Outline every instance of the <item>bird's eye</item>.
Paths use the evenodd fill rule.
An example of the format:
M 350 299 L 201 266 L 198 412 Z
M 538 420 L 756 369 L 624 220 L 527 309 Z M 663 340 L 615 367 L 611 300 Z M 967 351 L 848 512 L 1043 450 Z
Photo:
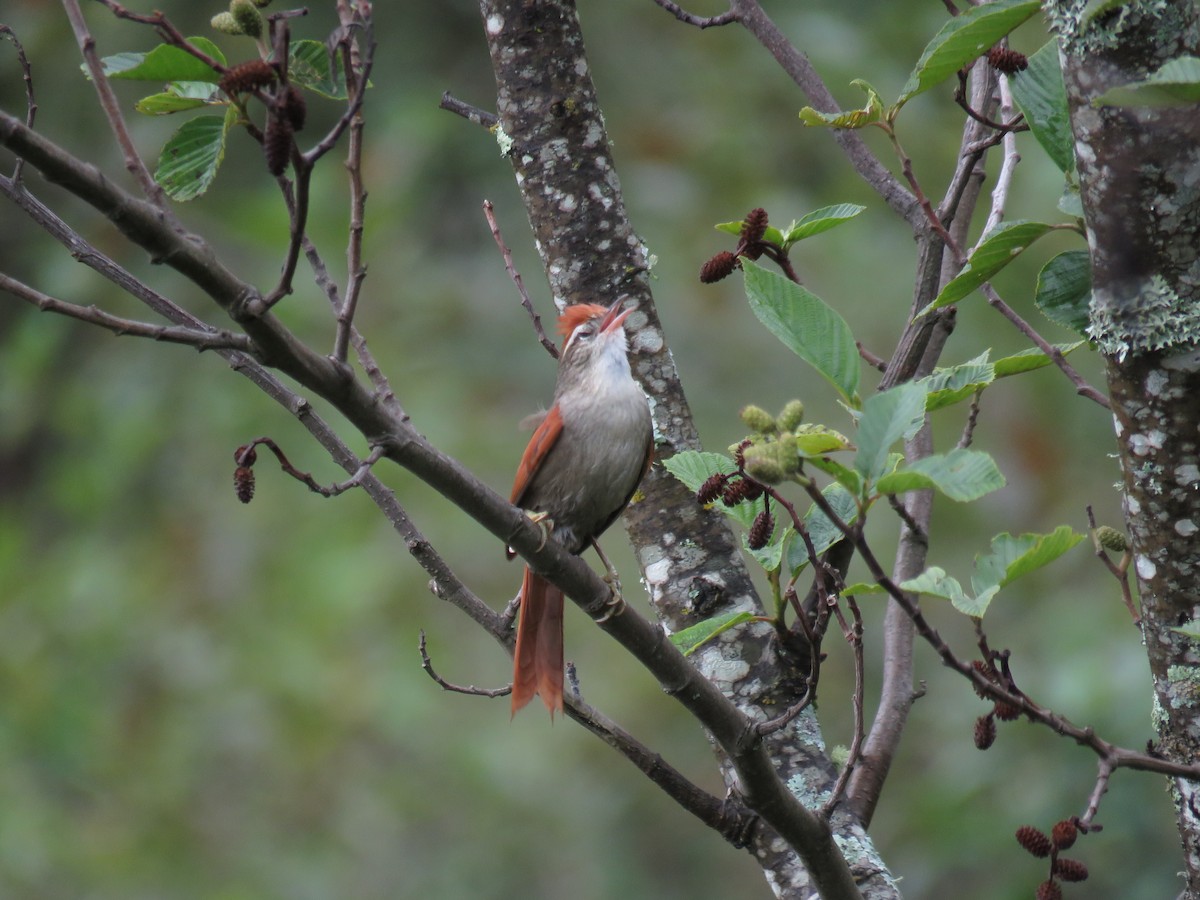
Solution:
M 588 326 L 581 326 L 576 332 L 577 339 L 586 341 L 592 338 L 595 333 L 594 327 Z

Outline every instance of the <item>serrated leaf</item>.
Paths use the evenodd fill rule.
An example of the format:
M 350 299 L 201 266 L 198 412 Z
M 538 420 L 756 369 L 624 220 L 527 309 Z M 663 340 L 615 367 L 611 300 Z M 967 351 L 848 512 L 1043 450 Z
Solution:
M 662 466 L 692 491 L 696 491 L 711 475 L 719 473 L 730 474 L 737 471 L 734 461 L 721 454 L 704 451 L 689 451 L 680 452 L 662 462 Z M 712 504 L 712 508 L 721 512 L 738 522 L 742 526 L 748 529 L 757 515 L 764 507 L 764 501 L 760 498 L 753 501 L 748 501 L 729 507 L 719 500 Z
M 938 567 L 930 567 L 924 572 L 915 578 L 903 582 L 898 586 L 903 590 L 939 597 L 950 601 L 955 608 L 966 615 L 978 618 L 982 618 L 999 587 L 992 587 L 974 597 L 965 592 L 958 581 Z
M 1038 276 L 1035 300 L 1035 304 L 1051 321 L 1069 328 L 1084 336 L 1089 323 L 1089 310 L 1092 291 L 1090 260 L 1088 252 L 1084 250 L 1069 250 L 1055 256 L 1044 266 Z
M 944 287 L 936 299 L 922 310 L 921 314 L 955 303 L 970 294 L 1006 266 L 1034 241 L 1056 227 L 1048 224 L 1023 220 L 1018 220 L 1001 224 L 992 230 L 971 254 L 964 269 Z
M 1200 101 L 1200 58 L 1192 56 L 1182 56 L 1169 61 L 1145 79 L 1110 89 L 1090 102 L 1093 107 L 1106 106 L 1170 107 L 1190 105 Z
M 289 79 L 293 82 L 331 99 L 343 100 L 348 97 L 344 73 L 332 66 L 330 56 L 326 46 L 323 42 L 312 40 L 300 40 L 292 43 L 289 50 Z
M 166 92 L 150 95 L 139 101 L 134 108 L 139 112 L 149 115 L 164 115 L 209 105 L 216 91 L 215 86 L 209 82 L 186 81 L 169 83 Z
M 1052 562 L 1084 540 L 1084 536 L 1065 525 L 1048 534 L 1029 533 L 1015 537 L 1007 533 L 1002 533 L 993 538 L 991 553 L 977 557 L 975 566 L 976 572 L 972 579 L 972 586 L 978 592 L 994 586 L 998 590 L 1014 580 Z
M 755 619 L 754 614 L 746 611 L 736 611 L 716 616 L 669 635 L 670 640 L 684 656 L 688 656 L 708 641 L 733 627 Z
M 1051 358 L 1037 347 L 1033 347 L 1014 355 L 997 360 L 994 364 L 997 378 L 1010 376 L 1037 369 L 1051 364 Z M 1072 343 L 1051 345 L 1058 349 L 1064 356 L 1087 344 L 1086 339 Z
M 163 148 L 154 178 L 174 200 L 182 202 L 193 199 L 206 191 L 215 177 L 223 157 L 227 131 L 237 119 L 237 109 L 231 106 L 224 116 L 199 116 L 187 122 L 176 131 Z
M 985 5 L 970 7 L 959 15 L 949 20 L 928 44 L 905 85 L 897 102 L 897 108 L 910 99 L 942 81 L 982 54 L 998 41 L 1035 14 L 1040 8 L 1040 0 L 996 0 Z
M 1067 99 L 1056 40 L 1050 40 L 1029 58 L 1027 68 L 1009 77 L 1014 101 L 1022 113 L 1034 137 L 1059 169 L 1065 173 L 1075 171 L 1074 140 L 1070 125 Z
M 837 527 L 814 502 L 810 507 L 803 520 L 805 528 L 818 556 L 825 552 L 844 536 Z M 848 526 L 858 518 L 858 507 L 853 495 L 842 485 L 834 483 L 823 488 L 822 494 L 836 515 Z M 807 548 L 802 540 L 795 539 L 788 546 L 788 568 L 793 576 L 809 564 Z
M 214 83 L 219 81 L 220 75 L 215 69 L 180 48 L 163 44 L 146 53 L 122 53 L 100 59 L 101 65 L 106 77 L 120 79 L 170 82 L 177 81 L 199 81 Z M 226 60 L 220 49 L 207 38 L 195 37 L 188 39 L 195 47 L 223 65 Z
M 809 291 L 781 275 L 768 271 L 747 260 L 742 260 L 747 295 L 751 308 L 759 320 L 778 338 L 839 390 L 848 402 L 856 404 L 860 372 L 858 352 L 849 326 L 838 313 Z
M 820 112 L 811 107 L 805 107 L 800 110 L 799 116 L 804 125 L 818 127 L 829 127 L 845 129 L 857 129 L 876 123 L 882 119 L 884 112 L 882 102 L 878 94 L 870 84 L 861 79 L 855 79 L 850 83 L 866 92 L 868 99 L 866 105 L 861 109 L 828 113 Z
M 807 214 L 792 226 L 784 237 L 784 244 L 789 246 L 799 241 L 831 229 L 861 214 L 867 207 L 848 203 L 825 207 Z
M 854 462 L 854 468 L 869 486 L 886 473 L 890 448 L 902 438 L 915 433 L 924 421 L 925 409 L 925 389 L 924 384 L 909 382 L 874 395 L 865 402 L 858 425 L 857 441 L 858 447 Z
M 991 456 L 981 451 L 957 448 L 946 454 L 931 455 L 915 461 L 910 465 L 882 477 L 877 481 L 876 490 L 881 494 L 896 494 L 914 490 L 935 489 L 950 499 L 960 502 L 969 502 L 1003 487 L 1006 482 Z
M 935 369 L 933 373 L 922 380 L 927 392 L 926 411 L 930 412 L 958 402 L 974 394 L 988 386 L 996 378 L 994 366 L 988 360 L 989 351 L 984 351 L 981 355 L 965 363 L 955 366 Z
M 819 456 L 832 452 L 851 449 L 852 445 L 846 437 L 838 432 L 825 426 L 813 423 L 801 425 L 793 432 L 800 455 L 806 457 Z

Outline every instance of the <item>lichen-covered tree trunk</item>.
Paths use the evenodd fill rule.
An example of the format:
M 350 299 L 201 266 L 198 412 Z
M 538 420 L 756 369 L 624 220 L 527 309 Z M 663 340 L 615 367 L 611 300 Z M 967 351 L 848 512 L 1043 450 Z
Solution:
M 1173 58 L 1196 55 L 1200 46 L 1200 13 L 1195 2 L 1136 2 L 1119 4 L 1089 20 L 1083 0 L 1053 3 L 1049 9 L 1060 36 L 1092 262 L 1093 285 L 1092 330 L 1106 361 L 1124 483 L 1125 517 L 1141 598 L 1143 632 L 1154 683 L 1154 720 L 1160 753 L 1184 763 L 1200 759 L 1200 642 L 1174 629 L 1200 619 L 1200 109 L 1195 105 L 1113 105 L 1102 98 L 1106 91 L 1145 79 Z M 1200 897 L 1200 785 L 1180 780 L 1172 784 L 1185 859 L 1186 897 Z
M 648 273 L 652 261 L 627 217 L 603 119 L 592 82 L 573 0 L 481 0 L 480 9 L 496 75 L 500 139 L 512 162 L 550 285 L 558 302 L 611 302 L 621 296 L 635 297 L 647 322 L 637 327 L 630 360 L 651 401 L 655 424 L 656 453 L 660 459 L 686 449 L 699 449 L 699 439 L 650 295 Z M 658 616 L 672 632 L 725 608 L 761 609 L 733 533 L 721 517 L 705 511 L 679 482 L 656 467 L 624 517 Z M 692 658 L 698 668 L 755 721 L 764 719 L 763 706 L 782 711 L 801 697 L 802 680 L 783 678 L 768 627 L 744 629 L 724 642 L 716 642 Z M 837 778 L 811 708 L 769 739 L 778 776 L 811 810 L 819 807 Z M 770 828 L 761 826 L 745 838 L 778 897 L 813 897 L 815 884 L 796 852 Z M 830 823 L 865 896 L 879 899 L 899 896 L 864 830 L 849 813 L 836 812 Z M 732 792 L 744 791 L 727 759 L 721 764 Z

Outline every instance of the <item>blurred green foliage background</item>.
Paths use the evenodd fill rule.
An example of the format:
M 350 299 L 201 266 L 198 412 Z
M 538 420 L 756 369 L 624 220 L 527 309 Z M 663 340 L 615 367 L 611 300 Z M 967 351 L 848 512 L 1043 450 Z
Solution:
M 435 665 L 451 681 L 498 687 L 509 678 L 509 659 L 454 609 L 430 596 L 424 576 L 371 505 L 355 493 L 324 501 L 262 462 L 256 501 L 244 508 L 232 492 L 233 449 L 264 434 L 324 483 L 343 477 L 292 419 L 209 353 L 121 338 L 0 298 L 0 896 L 19 898 L 162 898 L 769 897 L 756 864 L 692 821 L 599 742 L 532 709 L 510 723 L 507 702 L 444 694 L 420 671 L 416 634 L 425 629 Z M 797 248 L 793 258 L 807 286 L 841 311 L 869 349 L 888 356 L 908 306 L 913 266 L 911 236 L 851 172 L 827 132 L 802 128 L 795 113 L 807 101 L 742 30 L 685 28 L 647 0 L 579 0 L 592 64 L 631 218 L 656 256 L 655 297 L 707 448 L 720 450 L 741 436 L 737 408 L 805 399 L 810 420 L 852 430 L 829 389 L 754 322 L 735 277 L 712 287 L 697 283 L 698 265 L 729 242 L 710 227 L 764 205 L 778 224 L 838 201 L 869 205 L 856 221 Z M 359 322 L 417 427 L 504 492 L 526 438 L 514 424 L 550 397 L 554 366 L 533 340 L 479 208 L 489 198 L 544 317 L 552 311 L 509 166 L 488 133 L 436 107 L 443 90 L 488 109 L 495 90 L 475 5 L 455 3 L 377 3 L 378 58 L 367 106 L 368 275 Z M 922 646 L 917 671 L 925 685 L 872 832 L 908 897 L 1029 898 L 1044 869 L 1011 839 L 1015 828 L 1082 813 L 1096 770 L 1091 755 L 1025 723 L 1005 725 L 989 753 L 974 750 L 971 724 L 987 708 Z M 1047 368 L 988 389 L 975 444 L 998 459 L 1010 486 L 968 508 L 938 501 L 930 561 L 963 578 L 993 533 L 1083 528 L 1089 502 L 1103 522 L 1120 524 L 1109 416 Z M 1139 641 L 1112 581 L 1082 545 L 1050 569 L 1003 591 L 987 617 L 992 646 L 1011 647 L 1020 684 L 1036 698 L 1121 743 L 1140 747 L 1150 735 L 1150 682 Z M 859 76 L 893 98 L 946 10 L 933 0 L 775 3 L 766 7 L 848 107 L 862 98 L 847 82 Z M 1160 898 L 1174 895 L 1177 843 L 1163 781 L 1122 772 L 1103 801 L 1104 830 L 1077 845 L 1093 876 L 1076 897 Z M 39 130 L 129 184 L 58 5 L 32 0 L 0 6 L 33 60 Z M 704 734 L 598 632 L 568 612 L 568 645 L 586 695 L 706 787 L 722 792 Z M 179 211 L 244 278 L 271 285 L 281 262 L 287 219 L 256 145 L 236 134 L 213 191 Z M 383 466 L 381 474 L 468 584 L 499 607 L 514 594 L 519 576 L 495 540 L 406 474 Z M 144 313 L 7 208 L 0 220 L 0 268 L 52 294 L 138 318 Z M 945 85 L 906 107 L 899 129 L 927 192 L 938 197 L 954 160 L 961 117 Z M 91 212 L 29 171 L 29 186 L 93 242 L 185 307 L 217 323 L 221 316 L 192 288 L 127 247 Z M 963 303 L 946 363 L 1025 349 L 1024 341 L 976 296 Z M 344 279 L 345 177 L 335 153 L 316 179 L 312 233 L 332 270 Z M 1060 179 L 1028 135 L 1008 215 L 1056 221 Z M 1056 233 L 996 280 L 1003 294 L 1055 341 L 1070 337 L 1032 311 L 1035 271 L 1054 252 L 1081 244 Z M 832 640 L 819 706 L 829 744 L 850 742 L 851 663 Z M 278 314 L 318 348 L 332 343 L 326 300 L 303 276 Z M 152 48 L 154 34 L 87 5 L 101 54 Z M 139 117 L 131 108 L 148 86 L 117 83 L 140 149 L 151 160 L 179 121 Z M 9 113 L 25 109 L 16 55 L 0 46 L 0 101 Z M 186 32 L 204 34 L 219 5 L 161 2 Z M 954 611 L 927 602 L 937 627 L 969 655 L 972 630 Z M 325 3 L 294 23 L 297 36 L 323 39 L 334 23 Z M 965 407 L 937 414 L 942 446 L 956 441 Z M 332 105 L 311 100 L 309 137 L 337 114 Z M 879 609 L 868 606 L 867 657 L 878 651 Z M 246 39 L 219 38 L 231 61 L 255 53 Z M 884 557 L 895 526 L 880 514 L 873 535 Z M 1013 43 L 1030 51 L 1047 38 L 1033 23 Z M 1103 381 L 1097 358 L 1073 359 L 1095 384 Z M 882 135 L 866 136 L 895 170 Z M 717 13 L 723 4 L 696 0 L 694 12 Z

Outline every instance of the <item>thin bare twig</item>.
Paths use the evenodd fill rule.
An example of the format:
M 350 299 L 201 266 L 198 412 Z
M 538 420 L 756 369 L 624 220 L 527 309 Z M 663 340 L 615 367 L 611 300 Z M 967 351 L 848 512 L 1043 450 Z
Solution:
M 93 305 L 83 306 L 58 299 L 35 289 L 4 273 L 0 273 L 0 289 L 41 309 L 104 328 L 119 336 L 127 335 L 148 338 L 152 340 L 191 346 L 201 351 L 219 349 L 236 350 L 254 355 L 255 347 L 248 336 L 223 330 L 205 330 L 182 326 L 169 326 L 137 321 L 110 314 Z
M 348 149 L 345 165 L 349 176 L 351 209 L 349 227 L 349 236 L 346 253 L 349 280 L 343 301 L 337 309 L 337 324 L 332 358 L 345 363 L 355 314 L 367 270 L 362 259 L 362 242 L 364 229 L 366 193 L 362 177 L 362 156 L 364 121 L 360 102 L 350 121 Z M 343 66 L 348 90 L 352 95 L 361 96 L 373 61 L 375 45 L 369 26 L 366 30 L 366 60 L 359 40 L 350 37 L 359 25 L 359 19 L 346 0 L 339 0 L 337 8 L 342 27 L 348 35 L 342 47 L 346 59 Z
M 326 487 L 318 483 L 311 474 L 295 468 L 279 446 L 271 438 L 263 436 L 237 448 L 234 455 L 235 461 L 239 467 L 249 468 L 254 465 L 257 457 L 256 447 L 260 445 L 265 446 L 274 454 L 284 472 L 307 486 L 311 491 L 327 498 L 337 496 L 353 488 L 362 487 L 364 479 L 371 469 L 384 455 L 384 449 L 377 445 L 350 478 Z
M 427 649 L 427 639 L 423 628 L 419 632 L 419 640 L 418 647 L 421 658 L 422 669 L 428 674 L 430 678 L 446 691 L 489 698 L 495 698 L 511 694 L 512 690 L 511 684 L 501 688 L 492 689 L 478 688 L 472 685 L 468 686 L 461 686 L 448 682 L 434 670 Z
M 483 211 L 494 239 L 501 253 L 507 271 L 521 298 L 521 304 L 530 317 L 534 330 L 541 344 L 553 358 L 558 359 L 560 354 L 554 342 L 548 338 L 521 277 L 514 264 L 511 252 L 504 240 L 494 213 L 494 207 L 490 200 L 483 200 Z
M 167 216 L 172 227 L 178 230 L 182 228 L 170 207 L 170 202 L 161 186 L 156 182 L 136 148 L 120 109 L 117 99 L 96 53 L 95 40 L 89 30 L 77 0 L 63 0 L 63 6 L 78 43 L 102 109 L 122 152 L 126 168 L 139 184 L 145 196 Z M 119 16 L 117 4 L 106 3 Z
M 983 229 L 983 234 L 987 234 L 1000 224 L 1004 217 L 1008 198 L 1016 168 L 1021 158 L 1018 152 L 1015 134 L 1010 130 L 1004 137 L 1002 142 L 1003 148 L 1002 164 L 993 189 L 991 207 L 988 218 Z M 1007 77 L 1002 75 L 999 79 L 1000 99 L 999 110 L 1002 116 L 1011 116 L 1014 107 L 1014 103 Z
M 969 448 L 973 440 L 973 436 L 977 423 L 981 405 L 982 389 L 975 392 L 970 402 L 968 416 L 962 433 L 956 446 L 959 450 Z
M 1123 602 L 1133 618 L 1135 624 L 1140 623 L 1141 617 L 1137 609 L 1132 596 L 1128 575 L 1128 569 L 1133 557 L 1127 548 L 1123 553 L 1120 562 L 1114 563 L 1097 535 L 1097 524 L 1092 506 L 1089 504 L 1086 508 L 1090 536 L 1092 540 L 1095 554 L 1102 562 L 1117 581 L 1120 587 Z
M 692 14 L 688 12 L 671 0 L 654 0 L 660 7 L 674 15 L 676 19 L 687 24 L 692 25 L 701 29 L 726 25 L 739 21 L 739 14 L 733 9 L 719 15 L 705 17 Z
M 1052 345 L 1001 298 L 990 282 L 983 284 L 981 288 L 988 303 L 1012 323 L 1021 333 L 1025 335 L 1065 374 L 1075 387 L 1077 394 L 1091 400 L 1106 409 L 1111 409 L 1109 398 L 1088 383 L 1066 359 L 1060 349 Z
M 844 596 L 853 617 L 853 625 L 848 627 L 844 617 L 839 613 L 839 620 L 843 628 L 844 635 L 853 652 L 855 679 L 854 693 L 852 697 L 853 717 L 853 737 L 845 763 L 826 802 L 823 806 L 822 813 L 826 818 L 830 817 L 843 796 L 846 786 L 861 755 L 865 734 L 864 711 L 865 675 L 865 663 L 862 637 L 863 633 L 863 623 L 861 613 L 853 596 Z
M 15 47 L 25 86 L 27 107 L 26 118 L 26 124 L 29 129 L 33 127 L 38 107 L 35 101 L 31 67 L 23 46 L 11 27 L 0 23 L 0 34 L 6 37 Z M 23 158 L 17 157 L 12 174 L 12 181 L 19 183 L 21 179 L 24 162 Z
M 439 104 L 439 108 L 452 112 L 478 125 L 491 129 L 499 124 L 499 119 L 495 114 L 473 106 L 455 97 L 446 90 L 442 96 Z

